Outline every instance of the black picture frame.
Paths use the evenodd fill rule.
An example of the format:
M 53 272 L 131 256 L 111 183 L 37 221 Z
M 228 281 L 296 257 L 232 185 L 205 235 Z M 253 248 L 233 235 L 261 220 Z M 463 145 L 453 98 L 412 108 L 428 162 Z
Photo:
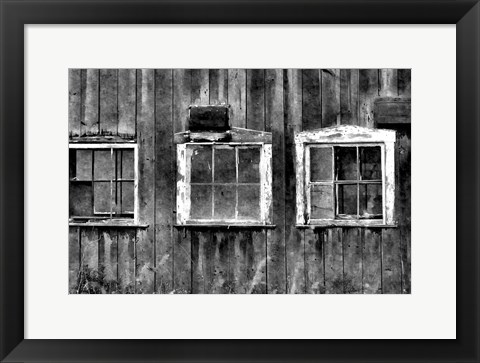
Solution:
M 79 1 L 58 0 L 54 1 L 24 1 L 2 0 L 0 4 L 1 20 L 1 116 L 0 131 L 1 143 L 0 176 L 1 225 L 0 358 L 4 362 L 143 361 L 199 361 L 272 362 L 276 361 L 385 362 L 479 362 L 479 175 L 479 130 L 480 6 L 477 0 L 447 1 L 443 0 L 411 1 L 365 0 L 321 1 L 307 0 L 245 1 L 235 0 L 121 1 L 117 0 Z M 457 69 L 456 176 L 457 200 L 456 222 L 457 230 L 457 340 L 447 340 L 200 340 L 24 340 L 24 164 L 24 24 L 130 24 L 184 23 L 307 24 L 317 23 L 336 24 L 385 24 L 392 23 L 415 24 L 456 24 Z M 441 228 L 443 221 L 439 220 L 439 225 L 428 228 Z

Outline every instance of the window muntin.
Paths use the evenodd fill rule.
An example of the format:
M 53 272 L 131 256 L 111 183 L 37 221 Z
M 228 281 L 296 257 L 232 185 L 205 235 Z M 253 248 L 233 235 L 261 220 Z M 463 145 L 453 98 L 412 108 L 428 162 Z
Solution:
M 383 144 L 311 144 L 306 147 L 307 177 L 306 193 L 307 201 L 307 209 L 310 220 L 340 220 L 383 219 L 383 201 L 384 187 L 382 167 L 384 148 Z
M 134 219 L 135 215 L 136 185 L 135 173 L 136 145 L 110 144 L 71 144 L 69 162 L 69 182 L 70 186 L 69 203 L 69 213 L 72 220 L 87 219 Z
M 261 222 L 262 201 L 261 188 L 262 183 L 261 166 L 261 159 L 262 149 L 260 145 L 196 144 L 187 146 L 187 161 L 190 172 L 187 184 L 187 191 L 190 196 L 190 208 L 188 220 L 192 222 L 218 221 L 223 222 Z

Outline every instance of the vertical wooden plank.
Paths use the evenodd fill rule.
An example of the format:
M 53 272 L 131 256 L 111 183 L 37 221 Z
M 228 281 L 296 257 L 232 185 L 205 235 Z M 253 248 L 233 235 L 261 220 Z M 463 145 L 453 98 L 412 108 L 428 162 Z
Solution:
M 91 227 L 89 228 L 81 228 L 81 253 L 80 262 L 82 270 L 87 270 L 95 272 L 98 272 L 99 265 L 98 250 L 98 245 L 99 241 L 98 232 L 96 228 Z
M 248 292 L 250 283 L 254 277 L 255 267 L 253 264 L 254 258 L 252 239 L 252 231 L 246 230 L 238 230 L 240 231 L 230 232 L 230 238 L 229 243 L 231 243 L 230 254 L 231 268 L 233 287 L 233 293 L 238 294 L 244 294 Z
M 100 93 L 100 134 L 105 135 L 116 135 L 118 128 L 118 70 L 114 69 L 100 69 L 100 83 L 99 87 Z
M 69 293 L 77 293 L 78 289 L 79 276 L 80 272 L 80 252 L 79 227 L 69 227 L 69 289 Z
M 296 227 L 296 188 L 295 151 L 294 134 L 302 130 L 302 71 L 298 69 L 283 70 L 284 96 L 285 134 L 285 231 L 287 274 L 287 291 L 290 293 L 304 293 L 306 284 L 305 279 L 305 248 L 303 236 L 303 232 Z
M 229 294 L 234 292 L 230 262 L 231 253 L 230 252 L 230 247 L 234 247 L 229 242 L 229 233 L 224 230 L 212 230 L 212 242 L 211 251 L 214 252 L 210 255 L 210 259 L 206 263 L 212 265 L 213 272 L 210 284 L 210 289 L 209 293 L 218 294 Z
M 266 129 L 269 129 L 268 125 L 271 125 L 273 137 L 272 153 L 273 157 L 272 164 L 272 170 L 274 170 L 272 183 L 273 201 L 273 218 L 276 229 L 267 231 L 267 271 L 268 293 L 286 293 L 286 285 L 285 216 L 285 151 L 283 103 L 283 71 L 278 69 L 268 69 L 265 74 L 266 78 Z
M 118 74 L 118 135 L 122 137 L 134 137 L 136 133 L 136 69 L 119 69 Z
M 402 294 L 402 276 L 400 242 L 400 232 L 398 229 L 386 228 L 382 232 L 382 290 L 384 294 Z
M 160 69 L 155 71 L 155 105 L 156 109 L 155 116 L 155 158 L 156 162 L 155 171 L 155 232 L 156 254 L 156 291 L 159 293 L 170 293 L 173 289 L 173 212 L 175 208 L 174 198 L 175 192 L 175 153 L 173 141 L 173 109 L 172 104 L 173 96 L 172 79 L 173 71 L 166 69 Z
M 375 98 L 379 96 L 378 69 L 360 69 L 359 72 L 359 98 L 360 108 L 359 125 L 365 127 L 374 128 L 374 102 Z
M 381 229 L 371 229 L 367 228 L 364 233 L 363 250 L 362 256 L 363 274 L 362 278 L 363 292 L 366 294 L 373 294 L 382 293 L 382 272 L 381 265 L 382 261 L 381 246 Z
M 312 229 L 307 229 L 304 231 L 305 245 L 305 265 L 306 287 L 306 293 L 313 294 L 325 294 L 325 277 L 324 254 L 325 238 L 326 240 L 328 234 L 327 230 L 322 229 L 315 233 Z
M 192 270 L 192 294 L 203 294 L 208 293 L 210 286 L 206 284 L 211 280 L 212 271 L 206 269 L 210 267 L 208 263 L 209 256 L 208 252 L 211 246 L 211 233 L 200 233 L 195 230 L 191 232 L 191 248 Z
M 105 293 L 118 293 L 117 282 L 118 269 L 117 242 L 117 231 L 113 229 L 99 229 L 99 257 L 100 275 L 103 280 L 103 288 Z
M 154 275 L 155 261 L 154 249 L 155 243 L 154 226 L 155 192 L 155 138 L 154 81 L 155 83 L 154 71 L 150 69 L 137 70 L 137 132 L 138 154 L 138 169 L 139 173 L 138 186 L 139 208 L 139 221 L 148 225 L 148 227 L 137 230 L 136 257 L 136 283 L 135 285 L 136 293 L 153 293 L 155 284 L 155 273 Z
M 246 127 L 250 129 L 265 131 L 265 70 L 261 69 L 248 69 L 246 72 L 246 95 L 247 99 L 246 104 Z
M 191 69 L 191 103 L 198 105 L 207 105 L 209 102 L 209 69 Z
M 401 262 L 402 284 L 402 294 L 411 294 L 411 234 L 410 225 L 405 226 L 400 228 L 401 248 Z
M 212 105 L 227 104 L 228 98 L 228 69 L 210 69 L 209 74 L 209 96 L 210 98 L 209 103 Z
M 362 231 L 358 228 L 346 228 L 343 233 L 342 242 L 343 247 L 344 269 L 343 275 L 344 281 L 344 293 L 353 294 L 363 292 L 362 283 Z
M 267 280 L 267 234 L 264 230 L 252 230 L 252 247 L 247 249 L 247 259 L 248 273 L 247 278 L 249 285 L 247 293 L 250 294 L 267 294 Z
M 230 125 L 232 126 L 244 128 L 246 127 L 246 69 L 228 69 L 228 103 L 230 106 L 229 116 L 230 120 Z
M 99 69 L 87 69 L 82 71 L 82 85 L 83 113 L 82 111 L 83 118 L 81 124 L 81 135 L 85 135 L 89 136 L 94 135 L 98 135 L 99 131 Z
M 394 97 L 398 96 L 398 88 L 397 69 L 379 69 L 379 95 L 382 97 Z
M 136 235 L 135 230 L 125 229 L 120 229 L 118 235 L 118 274 L 119 292 L 125 294 L 131 294 L 135 293 L 135 241 Z
M 411 97 L 411 69 L 398 69 L 397 71 L 398 85 L 398 95 L 402 97 Z
M 322 111 L 322 127 L 328 127 L 340 124 L 340 69 L 322 69 L 321 79 Z
M 187 228 L 175 228 L 173 232 L 173 239 L 174 243 L 173 250 L 173 257 L 174 293 L 191 293 L 192 287 L 192 268 L 190 232 Z M 184 69 L 173 69 L 173 131 L 177 132 L 186 131 L 188 123 L 188 110 L 191 100 L 191 71 Z M 175 159 L 177 157 L 175 149 Z
M 69 122 L 69 137 L 75 137 L 80 135 L 81 111 L 81 69 L 69 69 L 68 72 L 69 102 L 68 108 Z
M 304 69 L 302 72 L 302 115 L 303 131 L 313 130 L 322 127 L 322 110 L 321 103 L 322 99 L 321 90 L 321 79 L 320 77 L 321 71 L 317 69 Z
M 342 228 L 333 228 L 328 230 L 324 244 L 325 250 L 324 254 L 325 268 L 325 288 L 327 294 L 340 294 L 344 293 L 343 266 Z
M 359 109 L 359 69 L 340 69 L 340 102 L 341 124 L 358 125 Z

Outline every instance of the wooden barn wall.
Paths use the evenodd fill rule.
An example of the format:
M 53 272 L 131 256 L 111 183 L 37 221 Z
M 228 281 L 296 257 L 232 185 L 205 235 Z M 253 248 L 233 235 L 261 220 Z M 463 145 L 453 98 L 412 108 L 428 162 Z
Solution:
M 103 136 L 136 141 L 139 147 L 139 189 L 140 219 L 148 228 L 124 228 L 70 227 L 69 240 L 70 292 L 78 292 L 81 273 L 86 268 L 102 271 L 104 283 L 100 285 L 104 292 L 140 293 L 410 293 L 410 126 L 394 127 L 397 131 L 395 163 L 396 167 L 396 217 L 399 222 L 399 228 L 346 228 L 300 229 L 295 226 L 295 174 L 293 137 L 295 132 L 342 124 L 376 127 L 373 103 L 377 97 L 410 97 L 410 70 L 354 69 L 257 70 L 231 69 L 162 69 L 80 70 L 69 70 L 69 131 L 71 139 Z M 176 152 L 172 134 L 185 130 L 189 104 L 229 103 L 232 126 L 273 132 L 273 193 L 274 229 L 179 228 L 175 226 L 175 204 Z

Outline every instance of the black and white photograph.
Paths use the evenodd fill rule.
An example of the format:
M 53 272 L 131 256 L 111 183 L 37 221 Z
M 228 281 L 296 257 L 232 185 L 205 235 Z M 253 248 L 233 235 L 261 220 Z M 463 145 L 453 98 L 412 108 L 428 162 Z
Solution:
M 411 294 L 411 69 L 93 69 L 68 69 L 69 233 L 69 294 Z

